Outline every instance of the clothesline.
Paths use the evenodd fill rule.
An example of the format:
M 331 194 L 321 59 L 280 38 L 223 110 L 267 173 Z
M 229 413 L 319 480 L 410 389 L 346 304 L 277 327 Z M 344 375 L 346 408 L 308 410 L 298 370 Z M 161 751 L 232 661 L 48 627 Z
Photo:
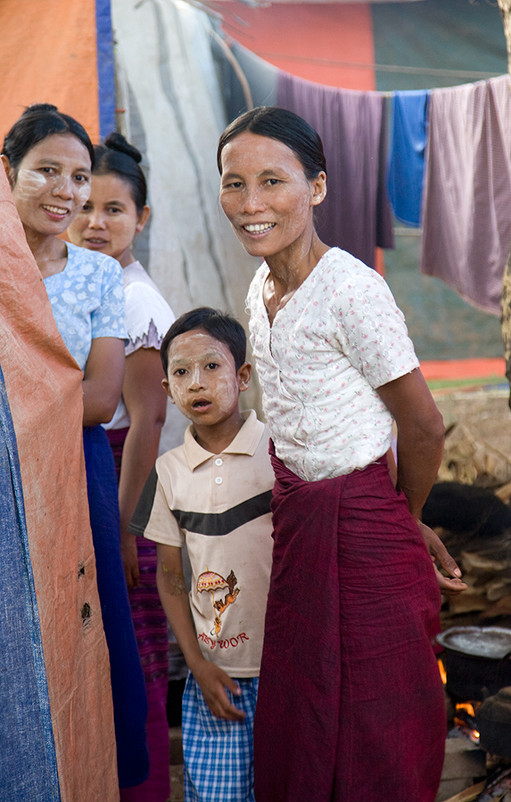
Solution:
M 385 72 L 401 74 L 430 75 L 442 78 L 465 79 L 469 82 L 480 80 L 486 80 L 493 77 L 498 77 L 499 73 L 471 70 L 456 70 L 407 66 L 338 60 L 310 57 L 302 57 L 286 53 L 286 60 L 302 63 L 309 63 L 328 66 L 335 66 L 358 69 L 369 69 L 375 72 Z M 259 57 L 269 61 L 282 57 L 282 54 L 259 52 Z M 393 92 L 380 92 L 390 96 Z
M 511 201 L 511 99 L 508 74 L 452 87 L 384 92 L 340 89 L 299 78 L 277 68 L 231 39 L 230 49 L 251 90 L 254 105 L 282 105 L 306 118 L 322 134 L 329 167 L 329 193 L 318 219 L 324 240 L 342 246 L 369 264 L 373 264 L 375 246 L 394 247 L 389 201 L 398 221 L 421 230 L 421 272 L 441 278 L 470 305 L 499 316 L 503 272 L 511 242 L 511 223 L 508 212 Z M 231 84 L 228 114 L 235 116 L 244 102 Z M 385 148 L 387 122 L 391 125 L 390 148 Z M 388 118 L 381 104 L 391 101 L 391 114 Z

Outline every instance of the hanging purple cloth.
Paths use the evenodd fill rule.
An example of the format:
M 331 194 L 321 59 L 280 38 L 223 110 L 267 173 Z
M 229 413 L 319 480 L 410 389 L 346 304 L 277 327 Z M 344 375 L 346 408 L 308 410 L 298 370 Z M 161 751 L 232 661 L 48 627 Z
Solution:
M 428 131 L 428 112 L 429 90 L 394 92 L 392 99 L 392 120 L 388 175 L 388 192 L 394 213 L 398 220 L 410 226 L 419 227 L 421 220 L 421 208 L 425 161 L 425 154 Z
M 385 97 L 379 93 L 335 89 L 298 78 L 280 71 L 277 86 L 277 104 L 302 116 L 317 130 L 323 141 L 328 171 L 328 191 L 326 199 L 317 210 L 316 225 L 320 238 L 330 246 L 338 246 L 352 254 L 370 266 L 374 265 L 375 246 L 390 248 L 394 246 L 391 212 L 386 189 L 386 126 Z
M 505 75 L 494 79 L 447 89 L 432 90 L 430 101 L 429 130 L 423 204 L 423 229 L 421 263 L 422 272 L 442 279 L 469 303 L 486 312 L 500 316 L 502 279 L 511 244 L 511 99 L 509 77 Z

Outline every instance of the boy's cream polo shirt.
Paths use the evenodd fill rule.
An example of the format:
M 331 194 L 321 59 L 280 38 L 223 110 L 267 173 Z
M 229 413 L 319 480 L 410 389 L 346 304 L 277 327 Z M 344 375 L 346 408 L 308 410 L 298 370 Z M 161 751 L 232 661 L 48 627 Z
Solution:
M 198 639 L 204 656 L 217 664 L 233 677 L 253 677 L 259 675 L 266 604 L 270 576 L 272 551 L 270 501 L 274 478 L 268 453 L 268 430 L 250 410 L 244 424 L 232 443 L 218 455 L 208 452 L 195 441 L 191 425 L 185 432 L 184 444 L 162 455 L 156 462 L 156 475 L 149 491 L 149 481 L 130 529 L 154 541 L 179 547 L 186 545 L 192 569 L 192 583 L 189 599 Z M 139 511 L 142 507 L 146 509 L 144 526 Z M 148 505 L 147 492 L 153 495 Z

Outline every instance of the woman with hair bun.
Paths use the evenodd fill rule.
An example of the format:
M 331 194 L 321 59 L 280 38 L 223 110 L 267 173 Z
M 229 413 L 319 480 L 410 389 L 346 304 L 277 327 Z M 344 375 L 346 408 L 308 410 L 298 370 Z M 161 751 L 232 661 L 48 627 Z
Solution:
M 154 544 L 129 534 L 127 528 L 142 489 L 158 455 L 159 442 L 166 411 L 166 395 L 161 385 L 163 374 L 159 352 L 160 343 L 175 317 L 171 309 L 143 267 L 133 256 L 133 240 L 144 228 L 149 215 L 146 181 L 140 165 L 142 154 L 119 133 L 111 133 L 103 144 L 94 148 L 95 160 L 90 197 L 68 230 L 68 235 L 74 244 L 116 258 L 123 269 L 128 339 L 125 348 L 125 373 L 120 404 L 107 428 L 118 471 L 121 526 L 121 548 L 139 651 L 144 672 L 148 699 L 147 737 L 150 755 L 150 774 L 148 780 L 138 787 L 122 790 L 122 802 L 166 802 L 170 792 L 168 727 L 166 713 L 168 678 L 168 641 L 166 617 L 160 603 L 156 583 L 156 552 Z
M 50 104 L 35 104 L 27 109 L 6 135 L 1 157 L 28 243 L 43 277 L 58 329 L 69 351 L 83 371 L 83 434 L 89 508 L 103 623 L 109 651 L 117 751 L 117 763 L 120 787 L 141 783 L 148 775 L 148 758 L 145 731 L 147 706 L 144 682 L 131 616 L 120 551 L 119 510 L 114 462 L 106 433 L 101 424 L 110 420 L 119 401 L 124 373 L 124 299 L 121 268 L 114 259 L 67 242 L 60 238 L 88 200 L 95 151 L 85 129 L 75 120 Z

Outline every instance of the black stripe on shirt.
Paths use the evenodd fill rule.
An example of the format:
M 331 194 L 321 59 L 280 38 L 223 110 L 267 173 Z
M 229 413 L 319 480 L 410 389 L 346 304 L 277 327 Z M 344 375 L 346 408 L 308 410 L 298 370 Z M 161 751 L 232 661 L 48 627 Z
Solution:
M 208 536 L 222 536 L 251 521 L 270 512 L 270 504 L 272 491 L 268 490 L 218 514 L 176 510 L 171 510 L 181 528 L 191 532 Z M 143 536 L 151 515 L 158 479 L 156 468 L 154 466 L 147 480 L 128 528 L 132 534 Z
M 151 515 L 158 479 L 156 468 L 153 467 L 140 496 L 133 516 L 128 526 L 128 531 L 133 534 L 143 536 Z
M 219 514 L 177 510 L 171 510 L 181 528 L 194 533 L 209 536 L 222 536 L 227 534 L 255 519 L 270 512 L 270 503 L 273 491 L 269 490 L 251 498 Z

